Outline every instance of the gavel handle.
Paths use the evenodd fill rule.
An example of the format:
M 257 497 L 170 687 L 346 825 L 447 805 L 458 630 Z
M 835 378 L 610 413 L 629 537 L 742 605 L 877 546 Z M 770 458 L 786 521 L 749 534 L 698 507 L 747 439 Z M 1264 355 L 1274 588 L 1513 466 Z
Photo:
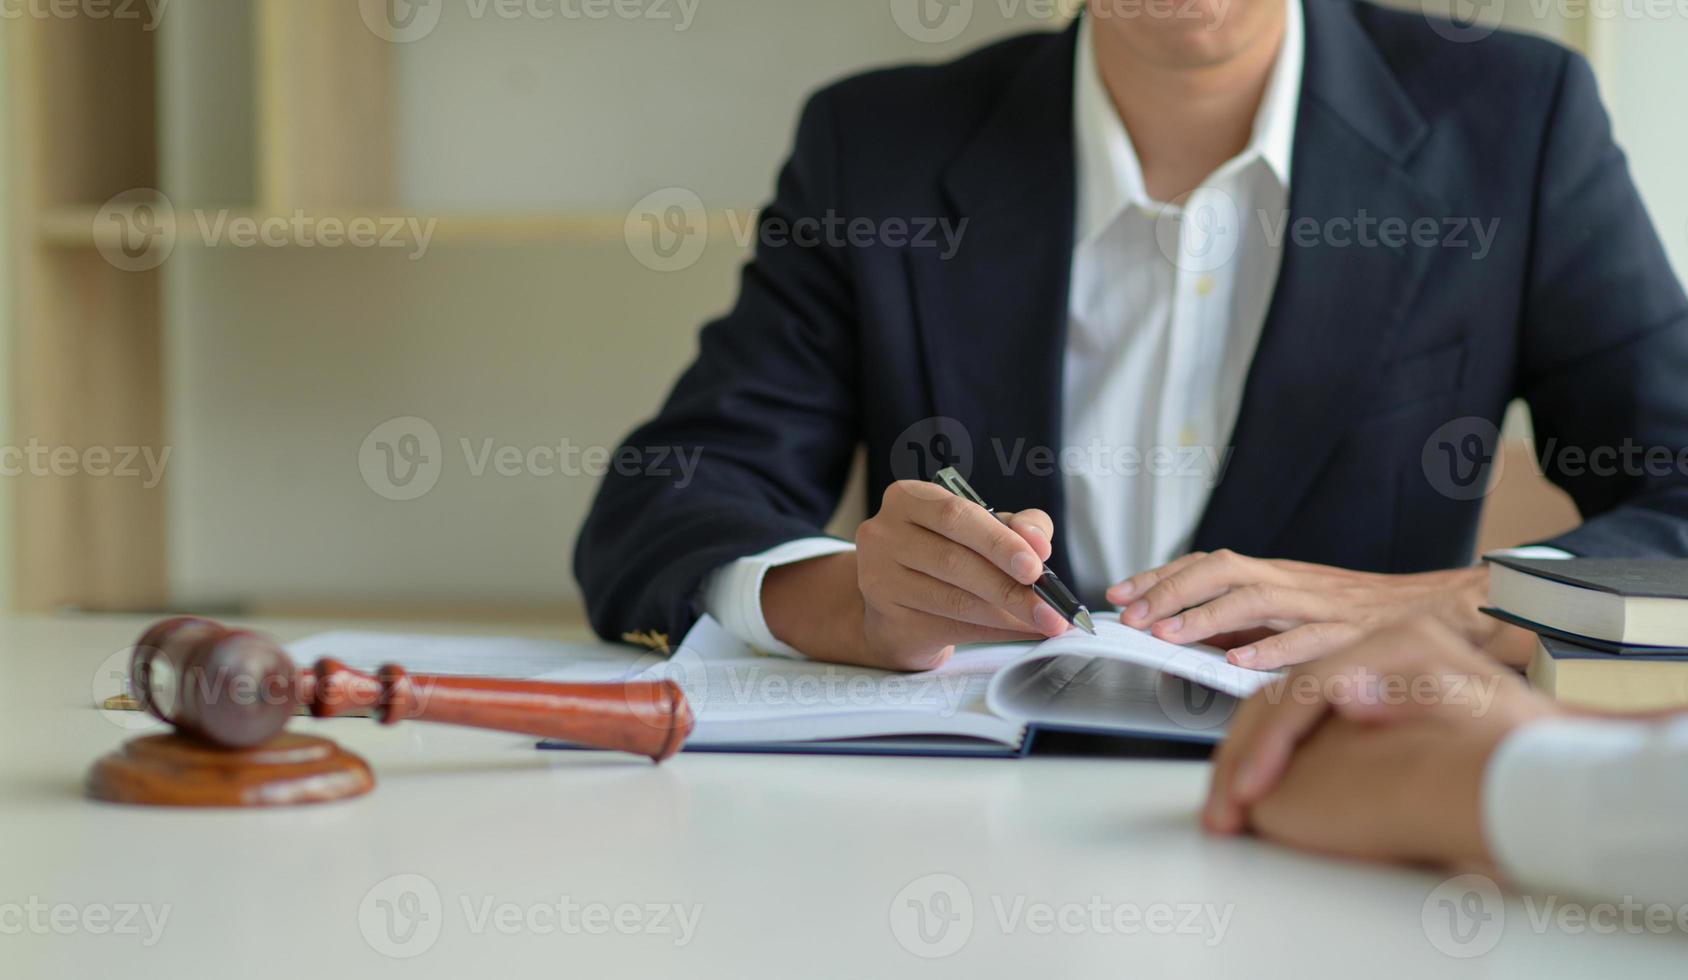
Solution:
M 299 675 L 298 699 L 317 717 L 333 717 L 359 707 L 373 708 L 380 723 L 391 724 L 408 719 L 511 732 L 645 755 L 659 762 L 676 753 L 693 727 L 693 715 L 682 689 L 672 680 L 602 684 L 573 684 L 414 675 L 395 665 L 384 665 L 374 676 L 359 672 L 334 659 L 325 659 Z

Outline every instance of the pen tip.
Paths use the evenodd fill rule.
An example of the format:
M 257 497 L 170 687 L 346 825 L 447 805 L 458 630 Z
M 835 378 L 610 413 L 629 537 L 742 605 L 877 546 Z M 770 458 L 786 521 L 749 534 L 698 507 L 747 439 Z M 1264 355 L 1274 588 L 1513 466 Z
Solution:
M 1090 613 L 1085 607 L 1081 606 L 1075 615 L 1074 619 L 1074 623 L 1091 635 L 1096 635 L 1096 631 Z

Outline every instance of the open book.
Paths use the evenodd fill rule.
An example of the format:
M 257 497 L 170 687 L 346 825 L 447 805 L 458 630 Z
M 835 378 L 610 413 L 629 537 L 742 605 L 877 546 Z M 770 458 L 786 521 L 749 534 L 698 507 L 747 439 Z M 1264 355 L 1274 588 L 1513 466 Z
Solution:
M 1011 755 L 1025 753 L 1040 730 L 1084 731 L 1212 743 L 1221 737 L 1239 699 L 1255 691 L 1274 675 L 1232 666 L 1212 647 L 1176 646 L 1124 626 L 1111 616 L 1098 617 L 1096 637 L 1074 630 L 1045 642 L 964 646 L 936 671 L 910 674 L 769 656 L 750 649 L 706 615 L 669 657 L 627 647 L 514 637 L 458 637 L 349 632 L 322 633 L 289 645 L 299 663 L 330 655 L 366 671 L 386 662 L 400 663 L 413 673 L 579 682 L 607 682 L 672 678 L 685 689 L 697 723 L 686 750 L 801 753 Z
M 944 666 L 929 672 L 908 674 L 767 656 L 754 651 L 706 616 L 694 626 L 672 657 L 659 661 L 647 657 L 642 667 L 617 679 L 669 677 L 685 688 L 698 722 L 686 750 L 808 753 L 1022 755 L 1040 730 L 1068 730 L 1206 742 L 1219 741 L 1238 702 L 1275 676 L 1231 665 L 1211 647 L 1174 645 L 1125 626 L 1110 617 L 1099 617 L 1095 637 L 1076 630 L 1043 642 L 962 646 Z M 591 671 L 567 669 L 544 675 L 555 680 L 591 680 Z

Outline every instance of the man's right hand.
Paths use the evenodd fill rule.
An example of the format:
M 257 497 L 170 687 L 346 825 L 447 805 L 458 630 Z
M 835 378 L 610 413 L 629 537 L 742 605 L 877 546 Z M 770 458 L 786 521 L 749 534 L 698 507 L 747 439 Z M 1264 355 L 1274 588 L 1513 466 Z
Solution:
M 931 483 L 902 480 L 888 487 L 878 513 L 858 527 L 856 551 L 792 564 L 771 570 L 763 582 L 762 603 L 765 620 L 775 636 L 816 659 L 901 670 L 927 670 L 941 665 L 960 643 L 1037 640 L 1065 633 L 1070 625 L 1031 589 L 1051 551 L 1053 524 L 1048 514 L 1035 509 L 1007 515 L 1009 523 Z

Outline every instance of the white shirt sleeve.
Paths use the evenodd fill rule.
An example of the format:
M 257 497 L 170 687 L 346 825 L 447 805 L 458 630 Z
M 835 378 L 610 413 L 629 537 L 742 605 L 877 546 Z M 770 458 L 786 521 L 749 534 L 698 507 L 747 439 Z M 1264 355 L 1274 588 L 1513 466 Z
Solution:
M 774 636 L 766 623 L 761 604 L 762 583 L 768 571 L 776 567 L 856 549 L 853 543 L 834 538 L 816 537 L 790 541 L 756 555 L 737 560 L 714 571 L 705 581 L 702 592 L 704 610 L 730 634 L 759 651 L 801 658 L 802 653 Z
M 1597 898 L 1688 905 L 1688 715 L 1668 721 L 1649 722 L 1593 719 L 1552 719 L 1527 725 L 1505 738 L 1487 767 L 1483 792 L 1483 832 L 1503 872 L 1526 889 Z

